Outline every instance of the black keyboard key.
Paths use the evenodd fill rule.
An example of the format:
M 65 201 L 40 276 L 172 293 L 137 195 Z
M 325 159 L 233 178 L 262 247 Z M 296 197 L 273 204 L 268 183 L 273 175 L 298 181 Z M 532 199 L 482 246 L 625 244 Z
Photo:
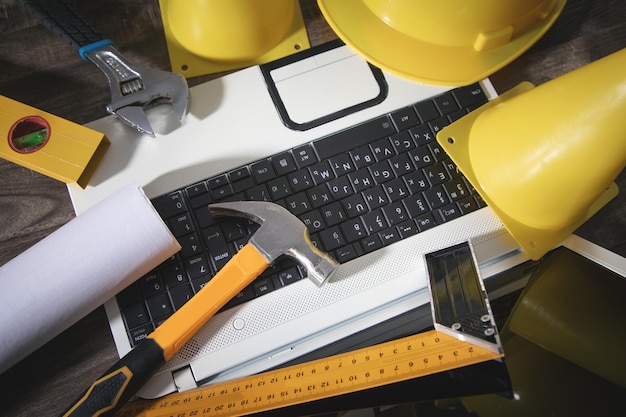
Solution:
M 400 200 L 408 196 L 409 194 L 408 190 L 402 178 L 397 178 L 384 184 L 384 188 L 387 193 L 388 198 L 393 202 Z
M 309 198 L 309 200 L 314 208 L 318 208 L 322 206 L 331 202 L 332 200 L 330 192 L 326 184 L 322 184 L 306 191 L 306 193 Z
M 330 204 L 323 207 L 320 212 L 324 221 L 327 226 L 331 226 L 340 223 L 348 218 L 343 209 L 340 202 L 335 202 Z
M 444 184 L 444 188 L 445 188 L 452 201 L 455 201 L 469 196 L 470 193 L 462 178 L 458 177 L 449 181 Z
M 315 185 L 307 169 L 302 169 L 290 174 L 288 177 L 289 183 L 292 189 L 296 192 L 302 191 L 311 187 Z
M 486 96 L 480 84 L 476 83 L 469 86 L 464 86 L 452 91 L 452 93 L 458 101 L 461 107 L 471 107 L 478 104 L 481 104 L 487 101 Z
M 387 246 L 393 243 L 400 241 L 401 239 L 399 232 L 394 228 L 390 228 L 385 230 L 378 233 L 381 239 L 383 246 Z
M 378 186 L 365 190 L 362 194 L 366 202 L 371 210 L 376 208 L 381 207 L 389 203 L 387 196 L 382 186 Z
M 436 139 L 428 125 L 421 125 L 410 129 L 409 132 L 412 138 L 418 147 L 432 142 L 436 140 Z
M 324 160 L 313 165 L 309 167 L 309 171 L 313 180 L 316 185 L 321 184 L 331 179 L 335 178 L 335 174 L 330 165 L 329 160 Z
M 251 175 L 249 170 L 247 166 L 242 167 L 229 172 L 228 176 L 231 182 L 235 182 L 245 180 L 251 178 Z
M 393 226 L 397 225 L 409 219 L 409 216 L 402 202 L 398 201 L 382 208 L 383 211 L 386 216 L 388 223 Z
M 427 213 L 430 211 L 428 203 L 421 193 L 419 193 L 406 198 L 403 202 L 407 210 L 410 217 L 415 218 Z
M 212 198 L 216 201 L 221 201 L 235 194 L 234 190 L 230 184 L 228 184 L 221 187 L 217 188 L 211 190 L 211 194 Z
M 351 244 L 339 248 L 334 251 L 336 261 L 341 264 L 357 258 L 359 254 L 356 250 L 355 246 Z
M 172 261 L 164 264 L 160 267 L 160 271 L 166 288 L 172 288 L 189 281 L 185 272 L 180 263 L 176 261 Z
M 142 292 L 145 297 L 164 291 L 165 287 L 161 279 L 157 273 L 153 272 L 141 278 L 141 284 Z
M 252 285 L 253 286 L 253 290 L 256 296 L 261 296 L 270 292 L 275 289 L 274 285 L 271 279 L 269 278 L 263 278 L 255 280 Z
M 248 235 L 248 231 L 246 225 L 246 219 L 228 219 L 230 220 L 221 224 L 223 235 L 227 242 L 231 242 L 236 240 Z
M 168 220 L 168 224 L 171 231 L 176 237 L 179 237 L 185 235 L 194 231 L 194 226 L 192 221 L 190 217 L 186 212 L 181 214 L 173 217 Z
M 186 189 L 187 194 L 190 199 L 204 194 L 208 193 L 208 189 L 205 181 L 202 182 L 188 187 Z
M 369 234 L 373 234 L 385 229 L 389 227 L 384 215 L 380 209 L 376 209 L 367 213 L 361 217 Z
M 390 139 L 395 149 L 398 154 L 407 152 L 415 148 L 415 143 L 409 131 L 402 131 L 392 136 Z
M 170 291 L 171 298 L 173 305 L 175 311 L 179 309 L 188 301 L 189 301 L 194 294 L 190 284 L 185 284 L 172 288 Z
M 200 277 L 208 274 L 211 272 L 207 262 L 204 255 L 199 255 L 188 259 L 184 261 L 185 268 L 188 274 L 189 279 L 193 280 Z
M 350 155 L 355 163 L 357 168 L 362 168 L 374 164 L 376 160 L 371 151 L 369 147 L 363 146 L 349 152 Z
M 480 207 L 472 195 L 458 201 L 457 203 L 460 209 L 462 214 L 466 214 L 474 211 L 479 209 Z
M 451 179 L 448 173 L 444 164 L 440 162 L 435 164 L 427 167 L 423 169 L 424 176 L 427 178 L 431 185 L 441 184 Z
M 414 194 L 425 190 L 430 186 L 424 175 L 421 171 L 416 171 L 406 175 L 403 178 L 408 188 L 410 193 Z
M 339 227 L 335 226 L 324 230 L 319 233 L 319 236 L 325 251 L 331 251 L 337 248 L 346 244 L 346 241 Z
M 348 177 L 355 191 L 358 192 L 362 191 L 374 185 L 374 181 L 366 169 L 362 169 L 352 173 L 348 175 Z
M 169 316 L 173 313 L 172 307 L 167 293 L 162 293 L 151 297 L 147 298 L 146 302 L 151 316 L 153 320 Z
M 302 192 L 295 195 L 286 198 L 285 200 L 287 209 L 293 214 L 297 216 L 304 213 L 309 211 L 313 208 L 306 195 L 304 192 Z
M 185 212 L 187 209 L 182 193 L 178 191 L 150 200 L 159 214 L 162 218 L 166 219 L 175 215 Z
M 288 268 L 285 270 L 278 273 L 278 279 L 280 280 L 282 287 L 298 281 L 303 278 L 299 270 L 296 266 Z
M 370 253 L 382 247 L 382 243 L 378 235 L 376 234 L 371 236 L 370 236 L 361 240 L 361 246 L 365 254 L 366 253 Z
M 341 176 L 353 172 L 356 168 L 349 154 L 340 154 L 330 159 L 331 166 L 334 170 L 336 175 Z
M 134 347 L 146 338 L 154 329 L 153 324 L 149 323 L 133 329 L 129 331 L 131 346 Z
M 372 144 L 371 147 L 372 152 L 377 161 L 381 161 L 392 157 L 396 155 L 395 150 L 389 138 L 385 138 L 377 141 Z
M 305 224 L 310 234 L 316 233 L 324 228 L 324 224 L 323 219 L 321 214 L 317 209 L 312 211 L 304 214 L 300 216 L 301 221 Z
M 293 154 L 295 161 L 299 168 L 303 168 L 318 162 L 317 158 L 313 149 L 310 144 L 305 144 L 294 149 Z
M 298 168 L 293 157 L 290 152 L 285 152 L 272 158 L 273 167 L 275 171 L 278 176 L 282 176 L 294 171 Z
M 208 180 L 208 185 L 211 190 L 213 190 L 221 188 L 230 183 L 226 174 L 223 174 L 212 178 Z
M 454 98 L 451 93 L 446 93 L 434 98 L 434 101 L 439 111 L 443 115 L 447 115 L 459 110 L 459 106 Z
M 255 201 L 270 201 L 270 195 L 268 190 L 265 184 L 261 184 L 250 189 L 245 192 L 245 195 L 248 200 Z
M 275 178 L 275 174 L 273 170 L 272 166 L 270 162 L 266 160 L 262 160 L 251 165 L 251 172 L 254 179 L 257 184 L 263 183 L 271 179 Z
M 407 238 L 416 234 L 420 232 L 416 224 L 413 220 L 408 220 L 396 226 L 397 229 L 402 239 Z
M 289 185 L 289 180 L 285 177 L 278 177 L 266 183 L 269 190 L 271 198 L 275 201 L 284 198 L 292 193 L 292 191 Z
M 436 118 L 440 116 L 440 115 L 433 101 L 427 100 L 429 101 L 424 101 L 417 104 L 413 106 L 419 117 L 422 123 L 425 123 Z
M 450 123 L 449 119 L 446 117 L 441 117 L 436 119 L 429 122 L 428 124 L 435 136 L 436 138 L 437 133 L 445 127 L 449 125 Z
M 440 215 L 441 222 L 446 222 L 457 218 L 461 216 L 462 214 L 459 208 L 456 204 L 452 203 L 441 208 L 436 212 Z
M 367 212 L 368 210 L 367 206 L 363 197 L 361 194 L 356 194 L 342 200 L 341 202 L 345 212 L 349 218 L 352 218 L 363 214 Z
M 122 310 L 124 319 L 126 323 L 127 328 L 132 329 L 142 325 L 147 324 L 150 320 L 145 306 L 142 300 L 142 302 L 137 303 L 127 306 Z
M 418 226 L 421 232 L 428 230 L 436 226 L 437 224 L 434 219 L 432 215 L 430 213 L 426 213 L 426 214 L 420 216 L 415 219 L 416 223 Z
M 392 120 L 399 131 L 404 130 L 419 124 L 420 120 L 412 107 L 408 107 L 392 112 L 390 115 Z
M 431 210 L 438 208 L 450 203 L 450 201 L 445 191 L 441 185 L 438 185 L 434 187 L 425 191 L 424 194 L 425 197 Z
M 367 144 L 374 140 L 396 133 L 394 126 L 387 116 L 382 116 L 375 119 L 338 133 L 315 142 L 314 146 L 321 161 L 327 159 L 335 155 L 343 153 L 359 146 Z
M 354 242 L 358 241 L 363 238 L 367 237 L 367 233 L 365 228 L 359 216 L 341 224 L 341 230 L 346 239 L 347 242 Z
M 332 197 L 336 200 L 338 200 L 351 195 L 354 194 L 354 191 L 351 184 L 349 179 L 346 175 L 342 177 L 339 177 L 328 182 L 328 187 L 331 193 Z
M 376 184 L 381 184 L 396 177 L 388 161 L 381 161 L 369 167 L 369 171 Z

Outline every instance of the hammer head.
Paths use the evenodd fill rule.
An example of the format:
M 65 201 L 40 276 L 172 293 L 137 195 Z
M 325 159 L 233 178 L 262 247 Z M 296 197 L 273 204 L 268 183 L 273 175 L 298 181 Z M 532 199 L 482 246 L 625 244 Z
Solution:
M 233 216 L 246 218 L 260 224 L 260 227 L 251 238 L 249 242 L 271 263 L 284 254 L 294 258 L 306 268 L 309 277 L 318 287 L 327 281 L 338 267 L 338 263 L 326 253 L 319 250 L 311 241 L 307 228 L 297 217 L 281 206 L 270 202 L 250 201 L 235 202 L 218 203 L 209 205 L 210 212 L 216 216 Z

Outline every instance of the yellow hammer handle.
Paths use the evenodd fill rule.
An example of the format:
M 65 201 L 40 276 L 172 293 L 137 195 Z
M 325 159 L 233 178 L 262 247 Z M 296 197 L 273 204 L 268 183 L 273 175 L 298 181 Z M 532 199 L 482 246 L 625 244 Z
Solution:
M 166 361 L 170 359 L 199 329 L 230 300 L 248 285 L 268 267 L 268 262 L 252 244 L 248 243 L 194 296 L 147 337 L 155 340 L 158 345 L 162 347 Z
M 155 371 L 174 355 L 193 335 L 202 326 L 222 307 L 256 278 L 269 264 L 253 245 L 247 244 L 193 297 L 138 345 L 96 380 L 63 415 L 65 417 L 110 416 L 145 384 Z

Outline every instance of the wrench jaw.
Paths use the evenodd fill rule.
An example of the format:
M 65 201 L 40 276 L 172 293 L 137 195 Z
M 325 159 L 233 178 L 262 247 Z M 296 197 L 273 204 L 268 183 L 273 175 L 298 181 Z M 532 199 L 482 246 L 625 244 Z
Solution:
M 150 69 L 131 64 L 111 44 L 85 54 L 86 58 L 95 64 L 105 75 L 109 83 L 111 94 L 111 102 L 107 107 L 108 112 L 115 115 L 132 127 L 155 138 L 155 133 L 146 116 L 145 109 L 164 102 L 170 103 L 173 107 L 180 122 L 182 122 L 187 110 L 189 98 L 189 90 L 186 80 L 182 75 L 170 72 Z

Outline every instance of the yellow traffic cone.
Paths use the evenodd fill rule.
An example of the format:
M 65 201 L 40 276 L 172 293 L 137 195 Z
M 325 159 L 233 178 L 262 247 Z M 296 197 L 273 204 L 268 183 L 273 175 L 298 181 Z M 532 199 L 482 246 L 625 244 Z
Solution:
M 529 83 L 523 83 L 442 130 L 437 135 L 438 141 L 529 256 L 536 260 L 557 245 L 617 194 L 617 186 L 612 182 L 626 166 L 626 53 L 624 49 L 598 61 L 536 87 Z

